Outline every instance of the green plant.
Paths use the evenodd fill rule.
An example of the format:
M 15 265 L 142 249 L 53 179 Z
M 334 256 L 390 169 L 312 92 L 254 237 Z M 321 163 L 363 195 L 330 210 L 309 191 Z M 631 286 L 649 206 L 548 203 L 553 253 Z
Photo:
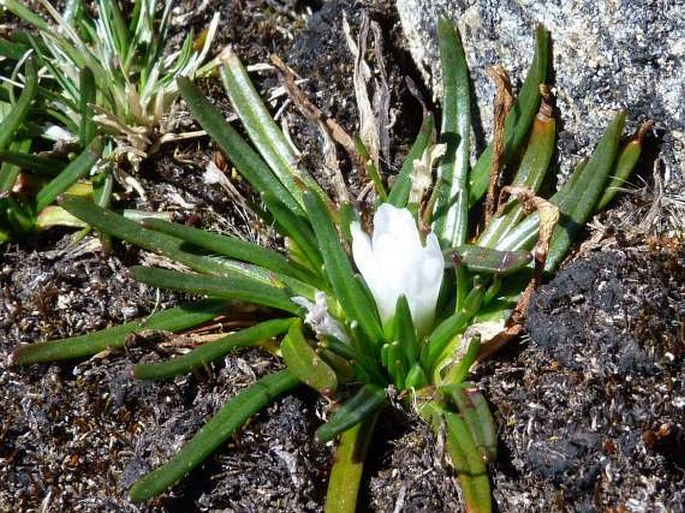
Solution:
M 27 121 L 30 111 L 34 108 L 39 86 L 37 66 L 33 58 L 29 57 L 24 64 L 25 83 L 20 95 L 15 98 L 8 83 L 7 89 L 0 89 L 7 93 L 7 101 L 0 99 L 0 180 L 0 243 L 9 240 L 13 234 L 23 234 L 58 224 L 83 227 L 83 223 L 58 207 L 50 206 L 59 195 L 68 191 L 77 194 L 85 193 L 73 187 L 76 181 L 89 173 L 101 156 L 103 145 L 102 138 L 92 136 L 81 153 L 70 162 L 62 159 L 27 154 L 37 136 Z M 14 191 L 20 182 L 20 189 L 33 188 L 37 189 L 32 198 L 22 197 L 22 191 Z M 35 175 L 21 175 L 22 170 L 30 169 Z
M 241 347 L 275 345 L 287 368 L 260 380 L 228 402 L 175 457 L 134 484 L 130 494 L 135 501 L 150 499 L 180 479 L 237 431 L 245 421 L 278 396 L 304 384 L 343 402 L 315 434 L 320 441 L 338 440 L 325 511 L 354 511 L 364 456 L 376 419 L 393 397 L 412 409 L 445 438 L 445 447 L 456 472 L 468 511 L 485 512 L 493 509 L 486 463 L 495 459 L 496 433 L 487 403 L 481 391 L 466 379 L 473 363 L 519 332 L 527 298 L 544 270 L 553 271 L 568 250 L 575 235 L 596 206 L 616 192 L 606 188 L 610 175 L 626 176 L 640 152 L 640 138 L 620 145 L 625 113 L 616 114 L 589 160 L 548 201 L 536 195 L 550 166 L 556 127 L 544 95 L 549 49 L 548 32 L 538 28 L 536 54 L 521 91 L 490 147 L 470 167 L 471 98 L 467 68 L 458 35 L 447 20 L 441 19 L 439 33 L 444 79 L 440 144 L 434 143 L 434 119 L 428 115 L 394 184 L 389 192 L 378 175 L 374 181 L 378 198 L 368 213 L 374 216 L 373 237 L 368 237 L 363 215 L 338 197 L 329 197 L 309 173 L 299 168 L 293 151 L 258 96 L 237 56 L 228 49 L 219 57 L 225 89 L 252 145 L 246 141 L 187 79 L 179 79 L 180 90 L 194 115 L 258 195 L 252 207 L 288 241 L 286 255 L 245 241 L 155 219 L 137 223 L 77 198 L 63 199 L 62 206 L 74 216 L 108 234 L 162 254 L 192 269 L 189 273 L 145 267 L 132 268 L 135 278 L 147 284 L 204 295 L 210 298 L 90 335 L 20 347 L 11 356 L 16 365 L 86 356 L 110 347 L 121 347 L 127 335 L 146 328 L 176 332 L 209 321 L 221 312 L 230 315 L 230 301 L 250 302 L 273 310 L 272 317 L 166 362 L 134 366 L 134 378 L 161 379 L 188 372 Z M 478 238 L 468 237 L 475 224 L 470 213 L 489 188 L 487 200 L 494 208 Z M 516 169 L 511 186 L 502 189 L 511 197 L 497 200 L 490 175 L 508 164 Z M 435 154 L 442 154 L 430 196 L 428 192 Z
M 50 205 L 56 196 L 66 191 L 80 178 L 89 174 L 98 175 L 91 181 L 95 203 L 106 207 L 110 200 L 113 173 L 141 191 L 142 187 L 117 164 L 121 156 L 137 167 L 142 159 L 153 153 L 165 142 L 194 134 L 169 134 L 165 118 L 178 95 L 177 77 L 204 75 L 216 67 L 214 61 L 202 66 L 215 35 L 219 20 L 218 14 L 214 16 L 205 32 L 196 40 L 191 32 L 186 36 L 180 49 L 167 57 L 163 53 L 167 42 L 172 1 L 166 0 L 160 14 L 155 0 L 135 0 L 130 18 L 125 15 L 117 2 L 101 0 L 96 3 L 98 18 L 91 17 L 83 0 L 70 0 L 61 15 L 48 0 L 39 1 L 56 25 L 51 25 L 22 2 L 15 0 L 0 0 L 0 6 L 32 26 L 39 35 L 16 30 L 7 38 L 0 38 L 0 189 L 2 195 L 0 217 L 0 240 L 7 240 L 12 233 L 21 234 L 59 224 L 80 226 L 84 224 L 58 207 Z M 71 154 L 83 156 L 79 160 L 59 155 L 51 158 L 34 154 L 51 139 L 67 145 Z M 41 191 L 22 197 L 12 192 L 22 171 L 24 178 Z M 104 157 L 96 170 L 94 166 L 100 156 Z

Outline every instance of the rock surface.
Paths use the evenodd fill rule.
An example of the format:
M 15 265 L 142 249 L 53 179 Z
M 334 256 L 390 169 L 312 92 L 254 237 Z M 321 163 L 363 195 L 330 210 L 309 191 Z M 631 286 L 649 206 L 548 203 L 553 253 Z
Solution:
M 489 140 L 494 86 L 484 73 L 488 66 L 499 63 L 509 71 L 514 85 L 521 82 L 531 61 L 534 47 L 533 33 L 536 23 L 543 23 L 551 32 L 553 43 L 553 85 L 564 126 L 560 134 L 560 164 L 563 171 L 569 170 L 580 155 L 588 154 L 616 109 L 628 108 L 630 128 L 645 119 L 653 119 L 661 142 L 660 155 L 664 162 L 666 182 L 677 181 L 685 169 L 685 80 L 685 22 L 682 16 L 685 5 L 683 0 L 665 2 L 627 1 L 596 2 L 592 0 L 563 1 L 513 0 L 398 0 L 397 5 L 409 49 L 427 81 L 439 83 L 436 18 L 445 12 L 459 27 L 474 85 L 479 99 L 484 131 Z

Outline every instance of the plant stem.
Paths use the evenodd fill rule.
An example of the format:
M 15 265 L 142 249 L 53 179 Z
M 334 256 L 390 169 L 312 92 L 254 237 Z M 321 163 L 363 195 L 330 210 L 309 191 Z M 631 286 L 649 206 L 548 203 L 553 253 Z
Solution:
M 326 513 L 354 513 L 356 509 L 357 498 L 363 470 L 363 465 L 380 409 L 377 412 L 369 416 L 360 423 L 346 431 L 342 434 L 337 448 L 334 463 L 331 471 L 324 511 Z

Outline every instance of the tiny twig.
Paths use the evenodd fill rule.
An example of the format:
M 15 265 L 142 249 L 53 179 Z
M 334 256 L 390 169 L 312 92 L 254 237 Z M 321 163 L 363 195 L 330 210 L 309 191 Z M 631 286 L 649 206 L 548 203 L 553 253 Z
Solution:
M 324 135 L 324 139 L 331 139 L 342 146 L 352 161 L 362 167 L 363 160 L 356 148 L 353 138 L 333 119 L 327 116 L 313 103 L 296 83 L 294 72 L 276 55 L 271 55 L 271 61 L 282 75 L 283 85 L 294 104 L 304 116 L 316 124 Z M 336 165 L 332 165 L 330 179 L 339 199 L 344 202 L 349 200 L 349 194 L 340 170 Z
M 491 340 L 487 345 L 481 346 L 477 358 L 482 361 L 501 349 L 507 343 L 523 332 L 525 316 L 534 291 L 541 281 L 552 235 L 559 218 L 559 208 L 543 198 L 536 196 L 532 190 L 524 187 L 513 187 L 507 186 L 502 189 L 505 193 L 516 196 L 527 213 L 537 210 L 540 218 L 540 224 L 538 241 L 532 252 L 534 259 L 534 275 L 517 302 L 505 324 L 505 329 Z

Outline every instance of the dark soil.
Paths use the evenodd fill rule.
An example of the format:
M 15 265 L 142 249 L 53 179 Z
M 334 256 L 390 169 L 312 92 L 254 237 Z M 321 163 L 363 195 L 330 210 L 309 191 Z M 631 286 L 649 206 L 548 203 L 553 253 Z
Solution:
M 637 243 L 591 254 L 569 265 L 536 293 L 528 315 L 527 328 L 531 338 L 514 357 L 489 363 L 484 370 L 484 385 L 498 411 L 502 454 L 495 477 L 497 501 L 504 512 L 523 507 L 527 511 L 549 511 L 550 505 L 563 511 L 683 511 L 685 502 L 685 333 L 685 250 L 671 239 L 653 239 L 646 244 Z
M 684 369 L 685 265 L 683 249 L 673 239 L 631 237 L 630 241 L 579 259 L 536 294 L 528 325 L 531 339 L 482 366 L 477 374 L 495 409 L 501 442 L 500 455 L 493 467 L 494 494 L 500 511 L 683 511 L 685 480 Z M 327 405 L 306 389 L 284 397 L 253 419 L 240 433 L 179 485 L 146 505 L 131 504 L 126 491 L 135 480 L 173 455 L 226 400 L 280 363 L 260 352 L 243 352 L 227 357 L 204 372 L 161 382 L 132 381 L 130 367 L 136 361 L 164 359 L 180 351 L 179 340 L 162 334 L 137 338 L 122 351 L 110 351 L 85 361 L 10 369 L 3 360 L 0 371 L 0 511 L 321 511 L 333 447 L 314 443 L 313 434 Z M 134 283 L 125 269 L 151 257 L 125 244 L 115 243 L 108 253 L 91 236 L 72 249 L 66 234 L 54 232 L 3 246 L 0 256 L 0 353 L 6 355 L 20 344 L 90 332 L 174 305 L 189 298 Z M 352 59 L 340 30 L 344 11 L 355 34 L 364 5 L 349 1 L 313 3 L 263 1 L 209 2 L 186 19 L 186 24 L 200 30 L 216 9 L 222 10 L 223 28 L 215 47 L 231 42 L 245 63 L 266 62 L 273 51 L 309 81 L 302 86 L 324 111 L 352 133 L 358 127 L 352 82 Z M 459 511 L 462 506 L 449 469 L 438 452 L 432 432 L 412 415 L 393 409 L 380 421 L 371 448 L 360 503 L 365 511 Z M 140 178 L 149 198 L 122 194 L 119 206 L 171 211 L 176 220 L 265 242 L 271 234 L 230 201 L 218 187 L 205 184 L 201 175 L 216 149 L 206 139 L 163 150 L 144 164 Z M 369 7 L 371 17 L 383 25 L 392 108 L 397 114 L 383 171 L 391 173 L 397 168 L 420 122 L 420 105 L 409 94 L 402 77 L 418 75 L 398 43 L 398 26 L 391 2 L 377 2 Z M 290 105 L 284 113 L 307 167 L 317 170 L 320 140 L 317 131 Z M 231 109 L 217 80 L 205 80 L 199 85 L 227 115 Z M 252 75 L 263 95 L 279 81 L 272 71 Z M 352 169 L 341 152 L 343 170 Z M 186 117 L 178 126 L 192 126 Z

